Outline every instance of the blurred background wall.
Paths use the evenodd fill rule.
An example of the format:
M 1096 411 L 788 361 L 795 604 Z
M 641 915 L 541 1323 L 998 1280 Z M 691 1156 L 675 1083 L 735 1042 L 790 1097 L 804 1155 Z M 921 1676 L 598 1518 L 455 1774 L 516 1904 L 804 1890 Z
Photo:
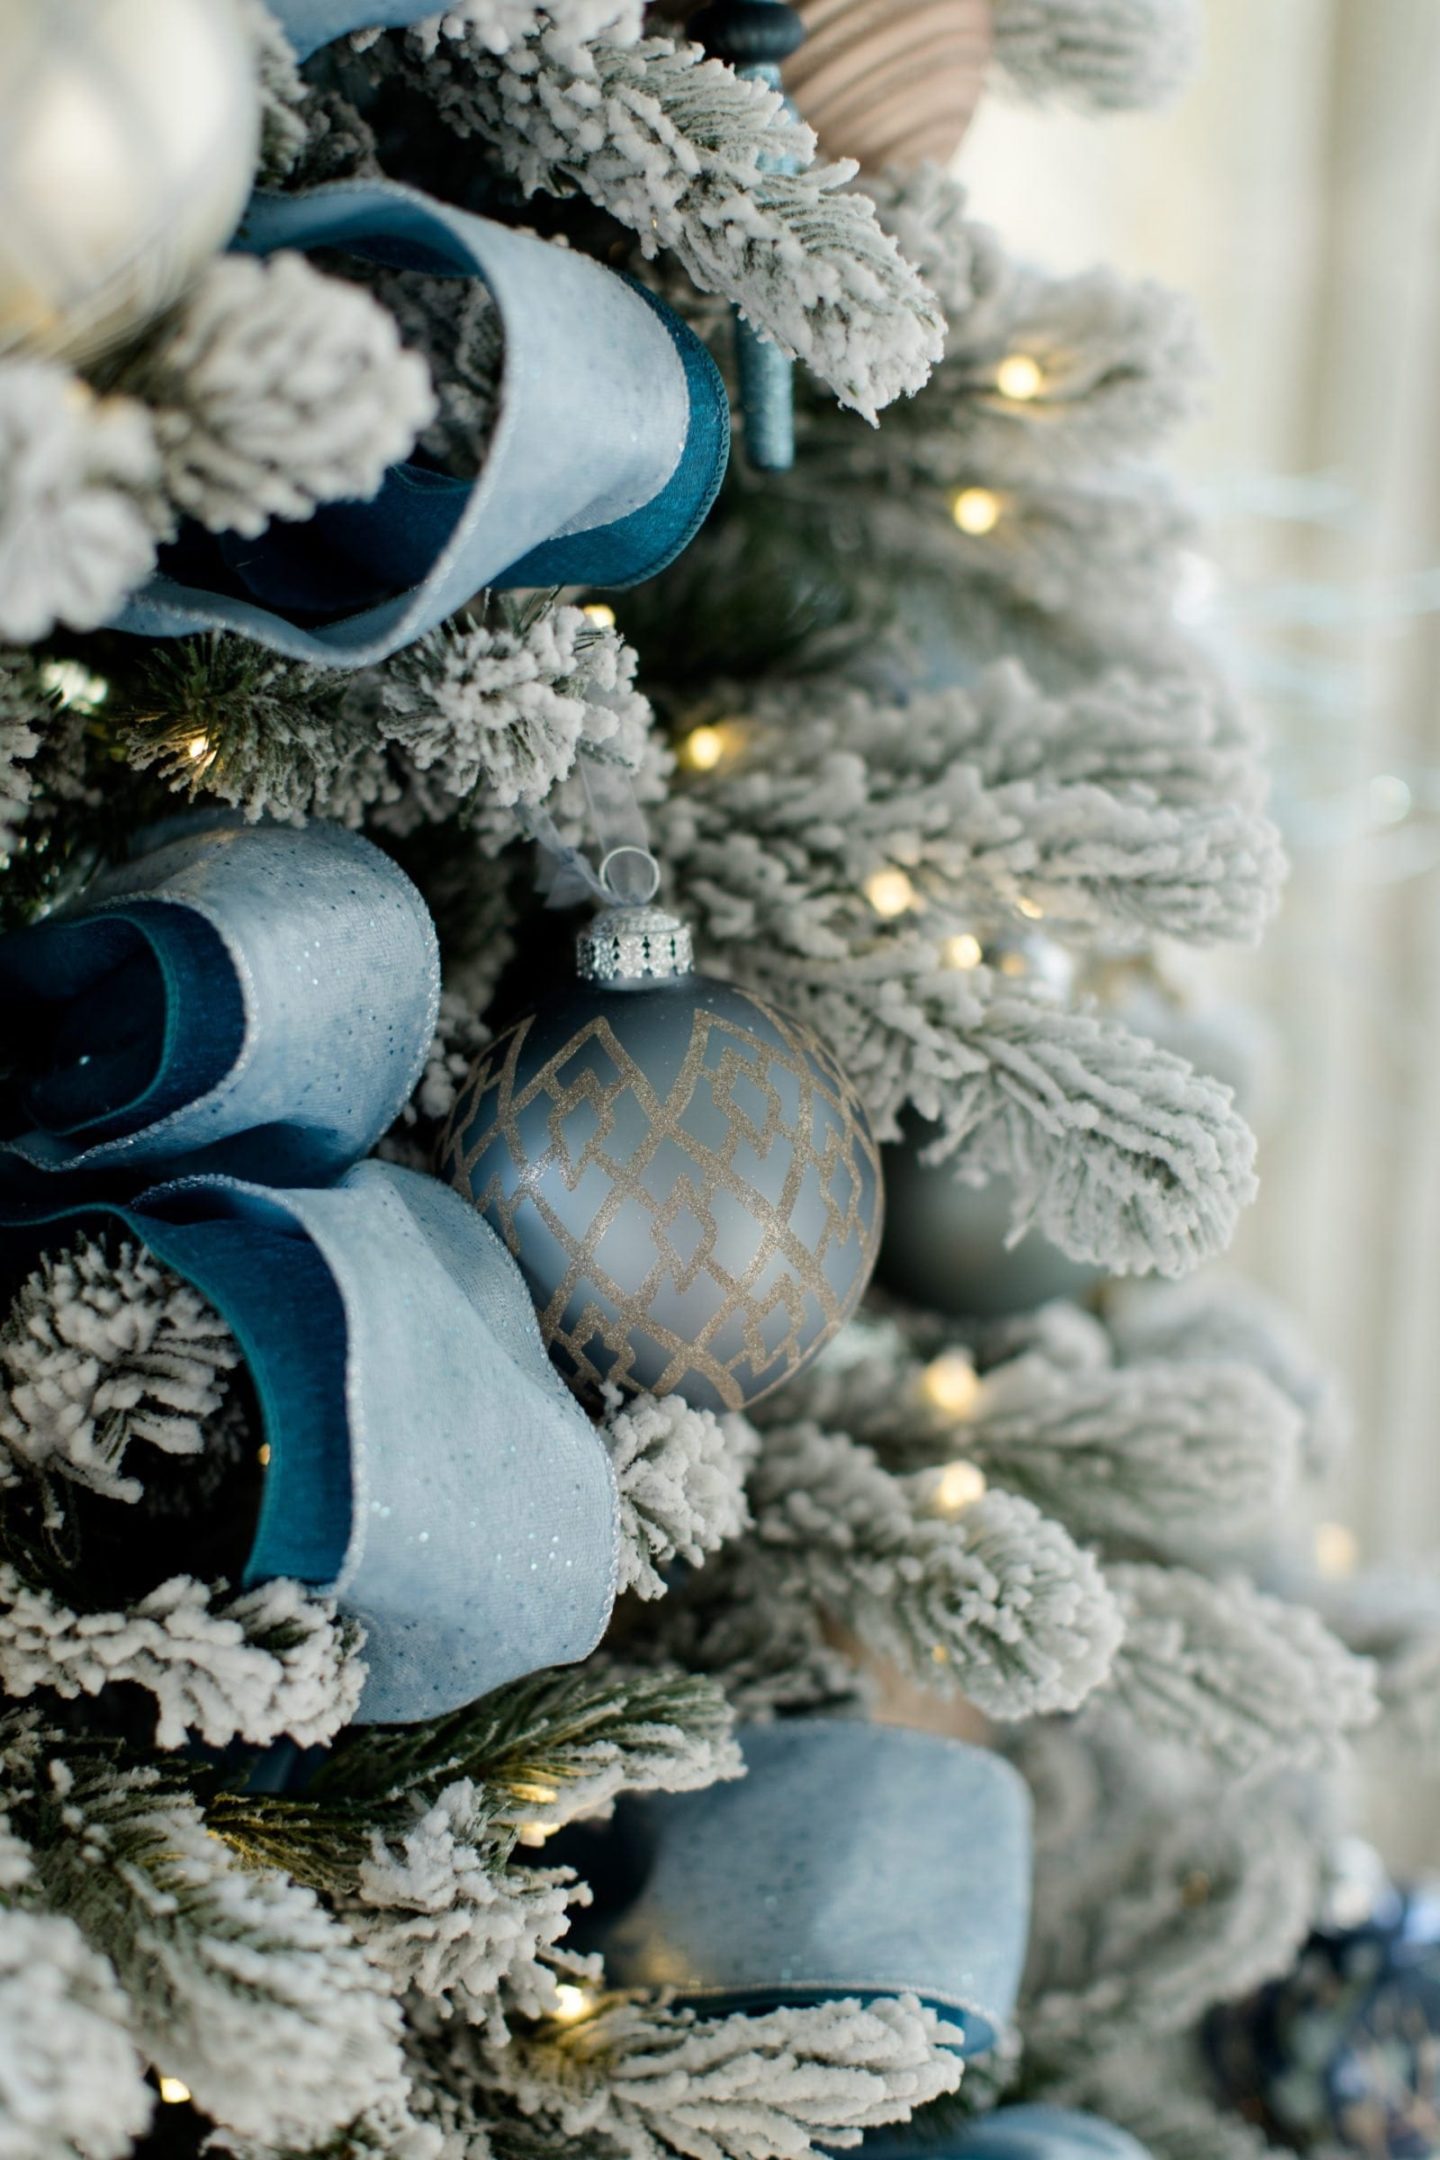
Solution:
M 1211 517 L 1209 547 L 1183 603 L 1224 644 L 1272 739 L 1278 803 L 1295 864 L 1283 914 L 1261 953 L 1225 967 L 1224 984 L 1275 1024 L 1275 1070 L 1260 1112 L 1262 1192 L 1233 1257 L 1286 1299 L 1338 1368 L 1356 1411 L 1357 1441 L 1319 1509 L 1352 1531 L 1358 1563 L 1433 1561 L 1440 1552 L 1440 15 L 1434 0 L 1210 0 L 1204 75 L 1170 115 L 1091 122 L 984 102 L 958 160 L 976 212 L 1052 268 L 1079 268 L 1099 259 L 1185 288 L 1208 330 L 1218 365 L 1208 409 L 1183 442 L 1183 462 Z M 1440 1864 L 1440 1792 L 1391 1791 L 1380 1774 L 1372 1814 L 1398 1865 Z

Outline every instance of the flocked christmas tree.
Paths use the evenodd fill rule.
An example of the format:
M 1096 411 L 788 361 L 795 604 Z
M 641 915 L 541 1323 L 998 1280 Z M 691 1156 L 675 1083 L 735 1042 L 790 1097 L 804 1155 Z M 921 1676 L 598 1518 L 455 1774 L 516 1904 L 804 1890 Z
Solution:
M 792 22 L 779 1 L 686 13 L 627 0 L 460 0 L 448 10 L 251 0 L 220 91 L 259 197 L 227 254 L 224 190 L 183 268 L 75 248 L 68 292 L 36 238 L 92 203 L 103 158 L 55 208 L 18 150 L 0 168 L 11 229 L 0 386 L 0 808 L 7 1052 L 0 1341 L 1 2150 L 9 2160 L 112 2160 L 139 2140 L 247 2154 L 396 2152 L 423 2160 L 801 2160 L 842 2148 L 957 2152 L 1023 2101 L 1093 2111 L 1169 2160 L 1260 2153 L 1264 2135 L 1220 2104 L 1198 2035 L 1207 2012 L 1288 1968 L 1316 1913 L 1337 1767 L 1374 1723 L 1434 1753 L 1440 1615 L 1422 1599 L 1318 1597 L 1291 1549 L 1296 1487 L 1337 1445 L 1334 1403 L 1282 1316 L 1233 1280 L 1179 1280 L 1222 1252 L 1255 1180 L 1226 1045 L 1166 991 L 1165 953 L 1259 935 L 1284 871 L 1255 740 L 1211 658 L 1176 627 L 1173 593 L 1192 521 L 1155 460 L 1196 393 L 1202 352 L 1182 302 L 1103 272 L 1061 279 L 1012 258 L 938 166 L 829 164 L 773 80 Z M 525 1206 L 471 1136 L 498 1089 L 507 1148 L 560 1151 L 546 1234 L 569 1251 L 622 1110 L 592 1064 L 524 1123 L 511 1026 L 569 980 L 568 945 L 602 854 L 642 846 L 735 1034 L 711 1091 L 731 1150 L 706 1186 L 651 1041 L 626 1072 L 666 1141 L 631 1174 L 662 1260 L 624 1313 L 546 1300 Z M 1194 45 L 1183 0 L 993 0 L 991 72 L 1022 95 L 1117 109 L 1170 94 Z M 3 94 L 52 126 L 83 63 L 91 148 L 137 93 L 90 9 L 31 2 L 0 26 Z M 856 1244 L 838 1288 L 768 1190 L 740 1350 L 685 1339 L 688 1287 L 718 1279 L 728 1179 L 766 1188 L 778 1150 L 828 1186 L 811 1245 Z M 990 1946 L 1025 1942 L 1025 1883 L 945 1781 L 994 1775 L 1012 1831 L 1023 1815 L 1006 1756 L 1034 1799 L 1034 1908 L 1020 2001 L 970 1999 Z M 798 1817 L 783 1780 L 840 1721 L 874 1771 Z M 894 1944 L 865 1970 L 811 1971 L 855 1893 Z M 723 459 L 741 352 L 753 449 L 793 397 L 794 461 Z M 130 10 L 160 40 L 228 11 L 157 0 Z M 692 1856 L 748 1823 L 715 1905 Z M 852 1314 L 878 1235 L 875 1142 L 891 1189 L 878 1289 Z M 583 1410 L 542 1369 L 525 1283 Z M 825 1149 L 784 1125 L 791 1083 L 806 1087 Z M 766 1062 L 744 1048 L 755 997 L 780 1014 Z M 805 1914 L 800 1850 L 839 1856 Z M 745 1817 L 686 1811 L 749 1790 Z M 777 1238 L 793 1272 L 766 1306 Z M 895 1724 L 946 1735 L 907 1755 Z

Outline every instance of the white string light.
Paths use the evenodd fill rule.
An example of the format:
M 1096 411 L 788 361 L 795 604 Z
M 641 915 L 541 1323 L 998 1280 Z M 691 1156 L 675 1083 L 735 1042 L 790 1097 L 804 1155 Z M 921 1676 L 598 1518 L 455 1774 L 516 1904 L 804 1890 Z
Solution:
M 981 537 L 993 531 L 999 521 L 1001 513 L 1000 499 L 990 490 L 980 487 L 968 487 L 957 492 L 952 501 L 951 510 L 954 523 L 961 532 L 973 537 Z
M 973 933 L 966 932 L 956 934 L 946 939 L 941 946 L 942 961 L 947 968 L 958 970 L 970 970 L 979 966 L 983 958 L 983 947 L 980 940 Z
M 963 1350 L 953 1349 L 942 1352 L 926 1366 L 921 1377 L 922 1392 L 933 1407 L 951 1417 L 960 1418 L 972 1415 L 978 1400 L 981 1384 L 971 1359 Z
M 885 919 L 896 919 L 915 906 L 917 897 L 913 882 L 904 870 L 888 866 L 871 874 L 865 881 L 863 889 L 866 899 L 877 914 Z
M 996 386 L 1001 395 L 1014 402 L 1026 402 L 1038 396 L 1044 385 L 1044 375 L 1039 363 L 1029 354 L 1015 353 L 1002 360 L 996 372 Z
M 983 1498 L 988 1486 L 983 1471 L 975 1463 L 959 1458 L 944 1467 L 939 1474 L 934 1491 L 934 1503 L 938 1511 L 947 1515 L 957 1515 Z

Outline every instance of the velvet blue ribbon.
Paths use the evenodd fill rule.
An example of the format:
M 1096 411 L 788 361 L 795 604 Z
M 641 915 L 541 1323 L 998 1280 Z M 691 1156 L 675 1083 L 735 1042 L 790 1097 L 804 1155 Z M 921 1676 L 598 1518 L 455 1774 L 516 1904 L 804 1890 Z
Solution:
M 741 1735 L 747 1776 L 693 1793 L 625 1798 L 596 1858 L 587 1854 L 580 1866 L 596 1890 L 596 1905 L 573 1924 L 576 1947 L 603 1953 L 607 1985 L 622 1989 L 669 1989 L 686 2001 L 740 2008 L 845 1997 L 915 1994 L 960 2026 L 962 2053 L 991 2048 L 1013 2013 L 1027 1941 L 1030 1876 L 1030 1806 L 1024 1780 L 997 1755 L 936 1735 L 848 1720 L 798 1719 L 750 1728 Z
M 359 835 L 317 822 L 304 829 L 203 821 L 102 876 L 67 910 L 0 941 L 0 1011 L 19 1066 L 0 1128 L 0 1191 L 111 1177 L 215 1170 L 287 1184 L 324 1182 L 372 1148 L 409 1098 L 431 1042 L 438 1003 L 438 951 L 434 928 L 421 897 L 399 867 Z
M 276 520 L 257 539 L 215 538 L 188 524 L 117 620 L 119 629 L 154 637 L 228 628 L 301 660 L 351 668 L 374 663 L 439 624 L 485 588 L 634 584 L 660 571 L 688 544 L 713 503 L 728 458 L 729 404 L 717 368 L 691 330 L 656 298 L 588 258 L 387 182 L 362 180 L 252 201 L 236 246 L 264 256 L 278 249 L 337 248 L 428 274 L 484 278 L 497 303 L 505 337 L 499 412 L 483 466 L 473 482 L 451 478 L 417 458 L 391 467 L 373 500 L 325 505 L 302 524 Z
M 1145 2148 L 1129 2133 L 1103 2119 L 1079 2111 L 1042 2104 L 1019 2104 L 978 2115 L 961 2128 L 930 2137 L 920 2128 L 904 2125 L 867 2133 L 862 2146 L 863 2160 L 1149 2160 Z
M 228 1321 L 248 1365 L 270 1451 L 247 1584 L 284 1574 L 329 1591 L 366 1629 L 363 1721 L 410 1722 L 448 1712 L 523 1674 L 587 1656 L 607 1624 L 617 1581 L 618 1505 L 605 1446 L 549 1363 L 524 1281 L 502 1242 L 475 1211 L 435 1179 L 371 1160 L 355 1166 L 332 1189 L 277 1190 L 222 1177 L 194 1177 L 150 1190 L 127 1205 L 94 1201 L 51 1210 L 7 1208 L 0 1243 L 5 1278 L 13 1288 L 62 1225 L 118 1223 L 203 1294 Z

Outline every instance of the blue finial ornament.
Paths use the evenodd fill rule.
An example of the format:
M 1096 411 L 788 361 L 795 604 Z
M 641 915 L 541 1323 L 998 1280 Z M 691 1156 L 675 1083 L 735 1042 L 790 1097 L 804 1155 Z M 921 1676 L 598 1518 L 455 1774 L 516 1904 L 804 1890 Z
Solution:
M 735 320 L 736 353 L 746 457 L 760 471 L 787 471 L 794 463 L 794 362 L 769 338 L 761 334 L 737 313 Z M 740 76 L 762 82 L 782 92 L 781 64 L 804 41 L 805 27 L 795 9 L 782 0 L 713 0 L 690 21 L 687 33 L 713 56 L 729 63 Z M 795 170 L 792 161 L 772 165 L 776 171 Z

